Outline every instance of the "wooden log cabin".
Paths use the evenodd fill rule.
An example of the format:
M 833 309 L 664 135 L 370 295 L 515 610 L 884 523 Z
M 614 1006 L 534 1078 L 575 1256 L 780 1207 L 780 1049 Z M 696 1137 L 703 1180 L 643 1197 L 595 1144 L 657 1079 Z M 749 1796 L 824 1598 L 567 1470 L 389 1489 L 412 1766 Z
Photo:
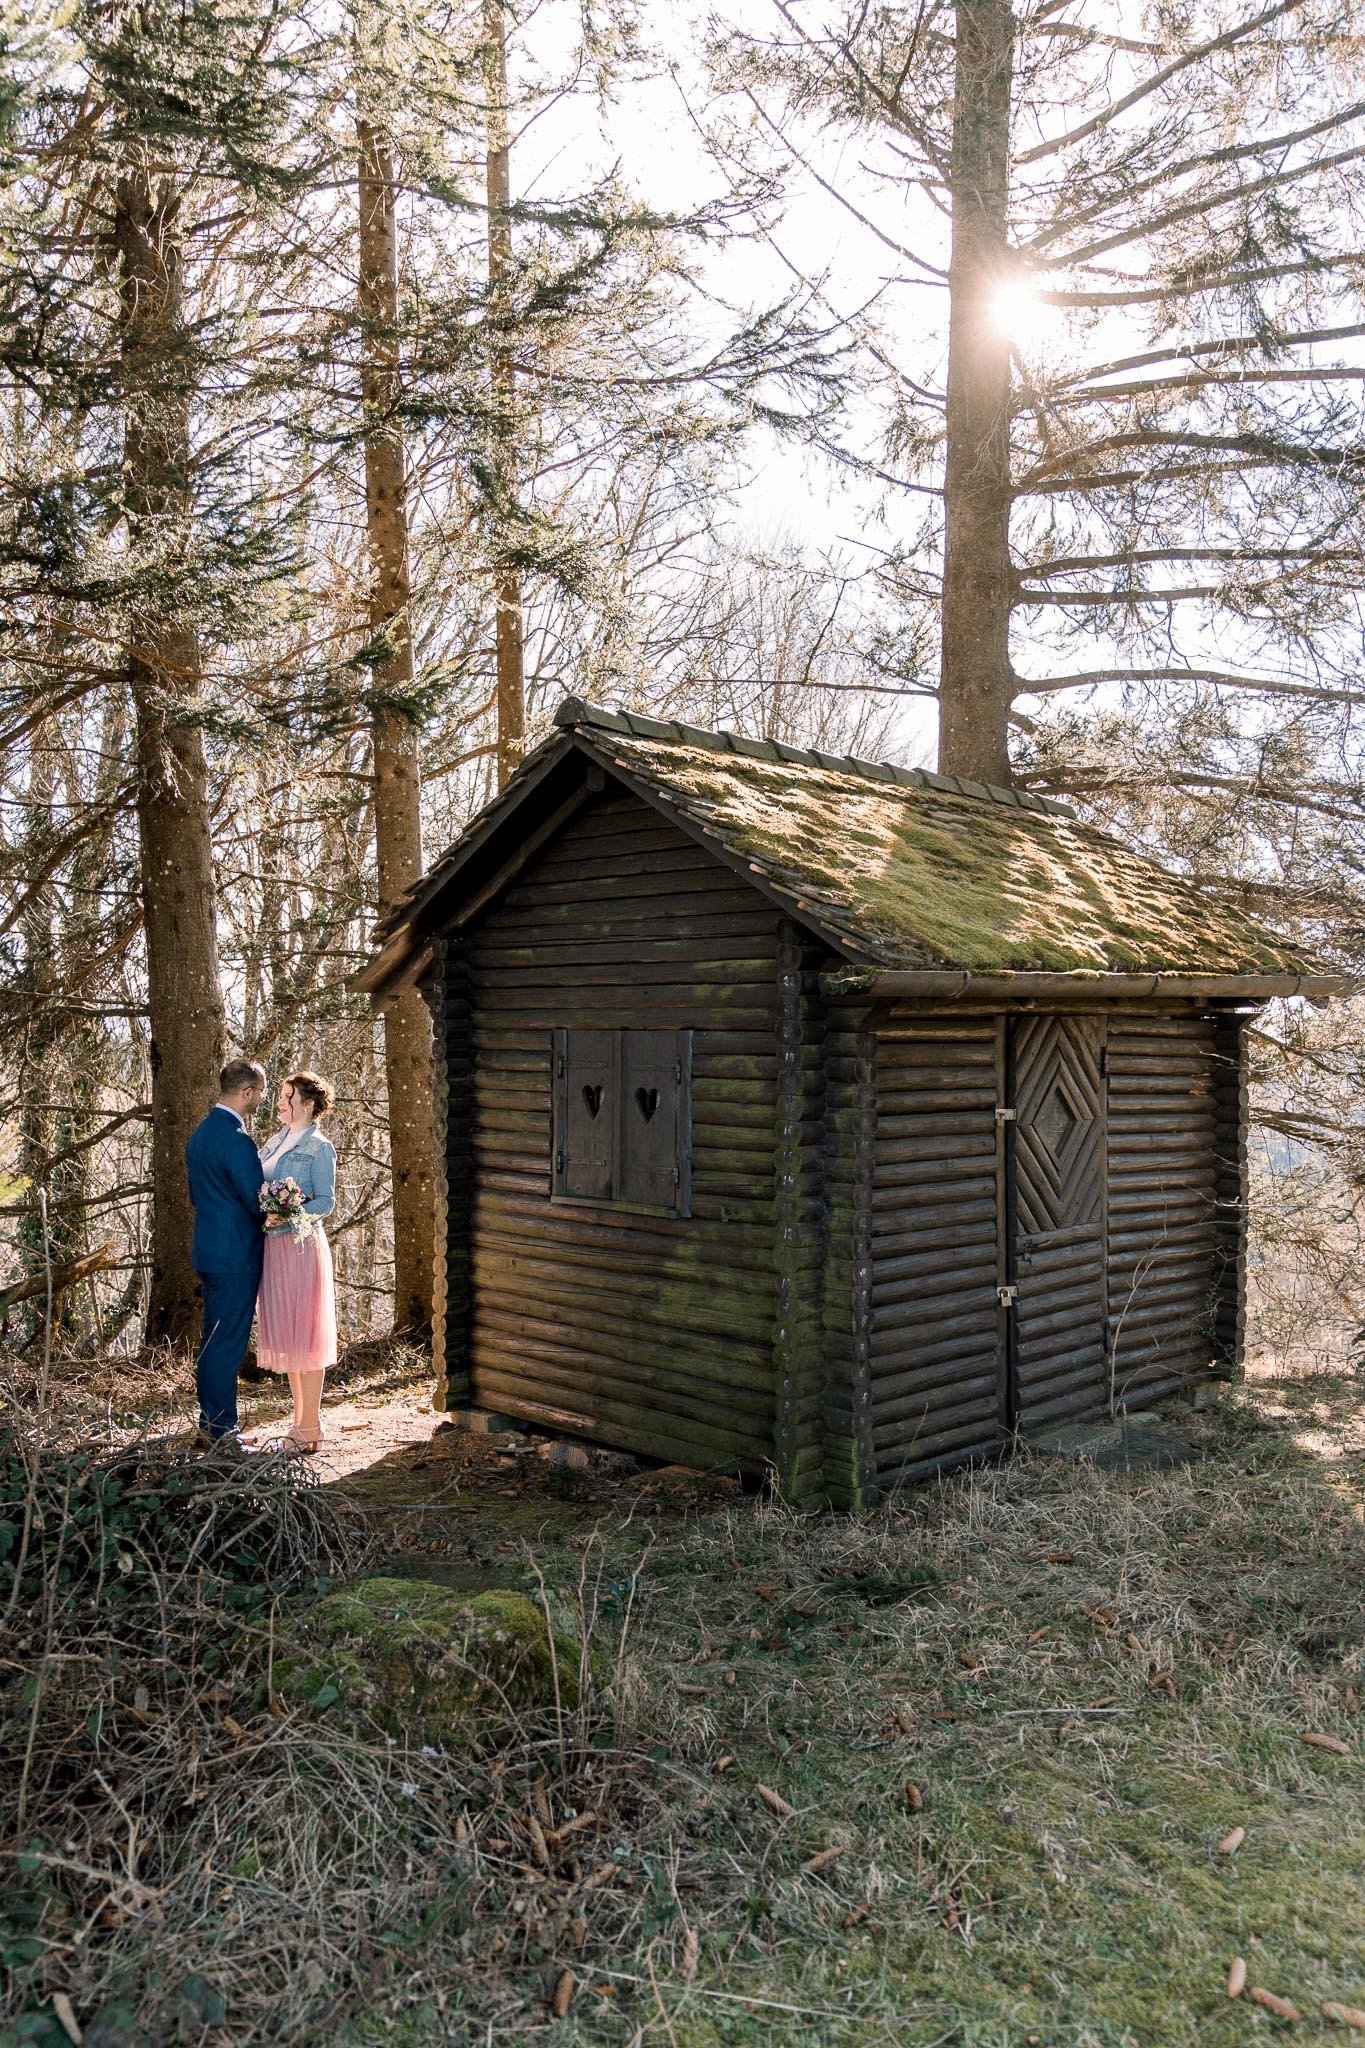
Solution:
M 774 1476 L 790 1502 L 859 1508 L 903 1482 L 997 1452 L 1027 1435 L 1153 1403 L 1237 1364 L 1245 1321 L 1245 1020 L 1269 996 L 1329 993 L 1336 983 L 1226 905 L 1038 796 L 596 708 L 567 700 L 552 734 L 386 922 L 358 984 L 379 1000 L 415 980 L 428 992 L 436 1032 L 439 1185 L 435 1345 L 441 1404 L 690 1465 Z

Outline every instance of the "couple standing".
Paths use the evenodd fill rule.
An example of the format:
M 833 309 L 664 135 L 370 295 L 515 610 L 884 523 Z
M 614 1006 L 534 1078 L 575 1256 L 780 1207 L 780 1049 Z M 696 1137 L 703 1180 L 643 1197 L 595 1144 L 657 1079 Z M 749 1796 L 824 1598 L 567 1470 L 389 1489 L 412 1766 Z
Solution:
M 294 1236 L 282 1218 L 262 1215 L 261 1189 L 268 1180 L 294 1179 L 304 1195 L 303 1214 L 319 1220 L 335 1207 L 335 1148 L 317 1126 L 335 1099 L 330 1085 L 311 1071 L 294 1072 L 280 1087 L 277 1105 L 281 1128 L 258 1150 L 249 1129 L 269 1084 L 264 1070 L 253 1062 L 236 1059 L 221 1069 L 219 1099 L 189 1137 L 185 1156 L 195 1219 L 191 1261 L 201 1281 L 204 1315 L 197 1369 L 201 1440 L 238 1447 L 237 1383 L 254 1316 L 258 1317 L 257 1358 L 262 1368 L 289 1376 L 295 1414 L 285 1442 L 302 1453 L 315 1452 L 321 1443 L 320 1405 L 325 1371 L 337 1358 L 332 1258 L 324 1232 L 316 1221 L 307 1237 Z

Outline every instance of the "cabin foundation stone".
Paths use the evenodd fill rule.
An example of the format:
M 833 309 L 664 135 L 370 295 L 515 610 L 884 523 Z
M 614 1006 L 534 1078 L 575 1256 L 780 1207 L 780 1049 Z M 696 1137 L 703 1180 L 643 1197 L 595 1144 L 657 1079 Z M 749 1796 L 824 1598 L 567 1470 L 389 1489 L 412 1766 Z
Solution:
M 524 1435 L 521 1424 L 511 1417 L 482 1409 L 460 1408 L 450 1412 L 446 1418 L 451 1428 L 464 1433 L 482 1435 L 511 1434 Z

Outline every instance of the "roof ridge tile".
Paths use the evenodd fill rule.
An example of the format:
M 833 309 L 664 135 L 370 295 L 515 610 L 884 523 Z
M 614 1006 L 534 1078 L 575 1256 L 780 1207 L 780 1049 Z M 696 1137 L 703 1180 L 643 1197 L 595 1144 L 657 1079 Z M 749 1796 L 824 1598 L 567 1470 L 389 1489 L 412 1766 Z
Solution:
M 744 758 L 821 768 L 827 772 L 850 774 L 881 783 L 891 780 L 901 787 L 922 789 L 1074 819 L 1074 809 L 1058 800 L 1022 790 L 939 774 L 929 770 L 795 746 L 778 740 L 761 740 L 722 729 L 701 728 L 680 720 L 663 721 L 641 713 L 598 705 L 577 696 L 564 698 L 554 713 L 554 724 L 562 729 L 581 726 L 735 754 Z

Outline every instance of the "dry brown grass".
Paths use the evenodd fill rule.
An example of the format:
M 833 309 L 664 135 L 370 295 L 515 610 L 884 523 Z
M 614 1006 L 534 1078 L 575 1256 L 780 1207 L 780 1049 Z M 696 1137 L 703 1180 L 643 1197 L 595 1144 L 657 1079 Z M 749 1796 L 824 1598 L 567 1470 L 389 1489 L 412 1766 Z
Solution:
M 1330 2037 L 1319 2002 L 1363 2002 L 1365 1935 L 1356 1906 L 1365 1869 L 1365 1466 L 1358 1453 L 1310 1456 L 1239 1396 L 1215 1416 L 1181 1425 L 1202 1438 L 1206 1459 L 1178 1470 L 1130 1477 L 1028 1459 L 928 1488 L 866 1521 L 801 1522 L 768 1507 L 683 1533 L 657 1551 L 642 1636 L 670 1644 L 677 1748 L 696 1759 L 731 1760 L 696 1809 L 678 1871 L 676 1932 L 655 1974 L 677 2048 L 766 2041 L 1117 2045 L 1242 2043 L 1252 2021 L 1222 1990 L 1231 1956 L 1248 1955 L 1256 1981 L 1292 1995 L 1309 2016 L 1298 2038 Z M 1353 1426 L 1360 1390 L 1336 1380 L 1338 1422 Z M 699 1975 L 685 1972 L 684 1927 L 696 1935 Z M 1216 1845 L 1241 1823 L 1246 1846 L 1221 1858 Z M 762 1782 L 795 1811 L 775 1817 L 757 1789 Z M 1306 1732 L 1328 1735 L 1345 1753 L 1304 1744 Z M 1318 1385 L 1312 1419 L 1320 1430 L 1329 1387 Z
M 1248 1392 L 1181 1426 L 1201 1439 L 1201 1463 L 1131 1478 L 1028 1459 L 925 1489 L 865 1520 L 801 1519 L 762 1501 L 676 1505 L 651 1483 L 513 1499 L 495 1455 L 411 1506 L 366 1498 L 365 1525 L 388 1554 L 416 1508 L 434 1574 L 478 1554 L 573 1611 L 596 1645 L 601 1686 L 583 1713 L 506 1717 L 483 1757 L 435 1751 L 268 1710 L 260 1674 L 304 1592 L 300 1582 L 264 1611 L 231 1610 L 234 1651 L 222 1669 L 147 1677 L 159 1653 L 145 1635 L 114 1670 L 112 1621 L 97 1656 L 75 1663 L 62 1741 L 44 1728 L 15 1891 L 33 1926 L 10 1925 L 11 1997 L 38 2024 L 61 1991 L 102 2048 L 181 2042 L 495 2043 L 532 2034 L 593 2048 L 766 2048 L 773 2042 L 1093 2048 L 1231 2048 L 1276 2023 L 1224 1995 L 1230 1957 L 1307 2014 L 1297 2039 L 1330 2039 L 1322 2002 L 1365 2003 L 1365 1938 L 1356 1904 L 1365 1875 L 1365 1471 L 1358 1446 L 1359 1384 L 1320 1376 L 1298 1401 L 1281 1385 L 1269 1419 Z M 295 1472 L 280 1513 L 332 1515 L 340 1545 L 326 1567 L 351 1568 L 347 1499 Z M 200 1596 L 205 1648 L 222 1642 L 223 1605 Z M 107 1717 L 92 1741 L 78 1707 L 97 1698 Z M 1348 1753 L 1303 1744 L 1316 1731 Z
M 624 1736 L 624 1613 L 599 1618 L 597 1578 L 585 1572 L 567 1592 L 603 1684 L 574 1712 L 512 1714 L 491 1700 L 484 1713 L 485 1754 L 456 1754 L 284 1706 L 271 1696 L 270 1671 L 301 1601 L 363 1565 L 372 1548 L 358 1521 L 301 1460 L 271 1455 L 235 1464 L 189 1454 L 169 1440 L 111 1439 L 107 1425 L 82 1437 L 60 1403 L 38 1422 L 12 1401 L 0 1443 L 0 1527 L 11 1539 L 0 1573 L 0 1810 L 6 1814 L 0 1942 L 6 1993 L 0 2040 L 61 2040 L 61 2000 L 107 2043 L 289 2041 L 321 2038 L 379 2000 L 391 2015 L 499 2005 L 509 1971 L 550 1971 L 549 1999 L 587 1938 L 583 1901 L 599 1909 L 621 1874 L 603 1848 L 604 1832 L 633 1825 L 643 1799 Z

